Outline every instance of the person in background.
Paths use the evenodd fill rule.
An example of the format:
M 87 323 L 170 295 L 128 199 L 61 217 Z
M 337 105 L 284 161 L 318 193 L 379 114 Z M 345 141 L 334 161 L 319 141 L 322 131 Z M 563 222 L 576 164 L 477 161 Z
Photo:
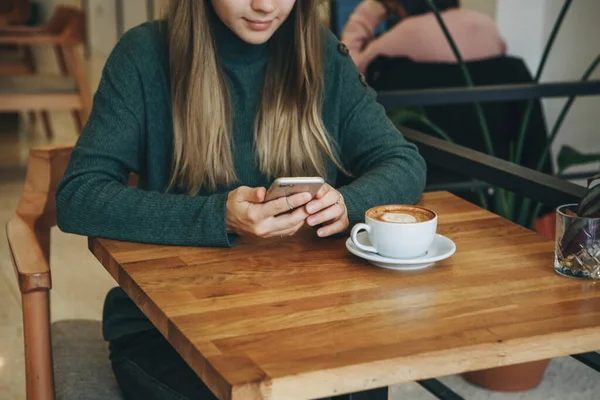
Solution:
M 232 247 L 239 236 L 266 238 L 294 236 L 303 226 L 315 227 L 315 240 L 346 233 L 351 226 L 363 220 L 365 211 L 374 205 L 418 202 L 425 186 L 426 166 L 415 145 L 406 141 L 390 120 L 350 58 L 346 47 L 321 26 L 316 0 L 171 0 L 166 21 L 153 21 L 130 30 L 120 40 L 107 61 L 89 119 L 73 151 L 71 159 L 56 196 L 58 226 L 64 231 L 89 236 L 136 242 L 188 246 Z M 103 334 L 109 345 L 112 368 L 126 400 L 138 399 L 151 400 L 215 399 L 212 393 L 121 288 L 115 288 L 107 295 L 103 315 Z M 322 176 L 326 182 L 314 198 L 307 192 L 265 202 L 266 189 L 277 177 Z M 128 187 L 128 179 L 131 172 L 139 176 L 138 187 Z
M 394 57 L 407 57 L 417 62 L 448 63 L 457 62 L 453 52 L 426 0 L 365 0 L 356 9 L 347 22 L 341 37 L 342 42 L 348 46 L 351 56 L 360 71 L 364 73 L 371 62 L 379 56 Z M 472 61 L 503 56 L 506 52 L 506 46 L 494 21 L 483 13 L 459 8 L 459 0 L 435 0 L 436 5 L 464 60 Z M 374 31 L 379 24 L 390 18 L 399 18 L 399 22 L 379 37 L 375 39 Z

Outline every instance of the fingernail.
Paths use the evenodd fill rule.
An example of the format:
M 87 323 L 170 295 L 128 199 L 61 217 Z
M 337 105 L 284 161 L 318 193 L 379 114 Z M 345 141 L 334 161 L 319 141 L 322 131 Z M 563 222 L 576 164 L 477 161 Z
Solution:
M 315 221 L 314 218 L 309 218 L 307 221 L 310 226 L 313 226 Z
M 310 213 L 313 213 L 315 210 L 315 206 L 311 204 L 310 203 L 307 207 L 307 211 Z
M 323 237 L 325 233 L 323 230 L 319 230 L 318 229 L 317 234 L 319 237 Z
M 305 193 L 303 196 L 303 201 L 307 202 L 311 200 L 312 198 L 311 194 L 309 193 Z

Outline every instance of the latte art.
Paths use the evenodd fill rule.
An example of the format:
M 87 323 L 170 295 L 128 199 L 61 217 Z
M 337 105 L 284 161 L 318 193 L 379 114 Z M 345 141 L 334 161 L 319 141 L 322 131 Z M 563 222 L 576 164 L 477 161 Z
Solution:
M 385 206 L 381 206 L 375 207 L 367 211 L 366 216 L 373 219 L 381 222 L 397 224 L 417 224 L 431 220 L 435 217 L 435 213 L 427 209 L 418 206 L 402 205 L 387 205 Z
M 416 223 L 417 219 L 413 215 L 401 213 L 387 212 L 389 213 L 386 213 L 381 216 L 381 220 L 385 222 L 396 223 Z

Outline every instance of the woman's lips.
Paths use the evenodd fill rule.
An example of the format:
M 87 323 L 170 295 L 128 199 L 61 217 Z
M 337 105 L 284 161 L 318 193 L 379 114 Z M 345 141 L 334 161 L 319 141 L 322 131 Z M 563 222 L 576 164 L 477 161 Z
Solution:
M 268 21 L 252 20 L 251 20 L 244 18 L 249 28 L 256 31 L 263 31 L 269 29 L 269 28 L 273 22 L 273 20 Z

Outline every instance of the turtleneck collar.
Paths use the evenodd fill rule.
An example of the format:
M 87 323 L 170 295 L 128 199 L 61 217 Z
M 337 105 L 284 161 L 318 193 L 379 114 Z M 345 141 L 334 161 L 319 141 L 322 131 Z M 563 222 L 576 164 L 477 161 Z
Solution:
M 211 5 L 209 5 L 209 20 L 212 27 L 217 48 L 218 55 L 221 61 L 228 64 L 246 64 L 255 62 L 261 60 L 266 60 L 268 56 L 268 42 L 258 45 L 247 43 L 240 38 L 223 23 L 216 13 Z

